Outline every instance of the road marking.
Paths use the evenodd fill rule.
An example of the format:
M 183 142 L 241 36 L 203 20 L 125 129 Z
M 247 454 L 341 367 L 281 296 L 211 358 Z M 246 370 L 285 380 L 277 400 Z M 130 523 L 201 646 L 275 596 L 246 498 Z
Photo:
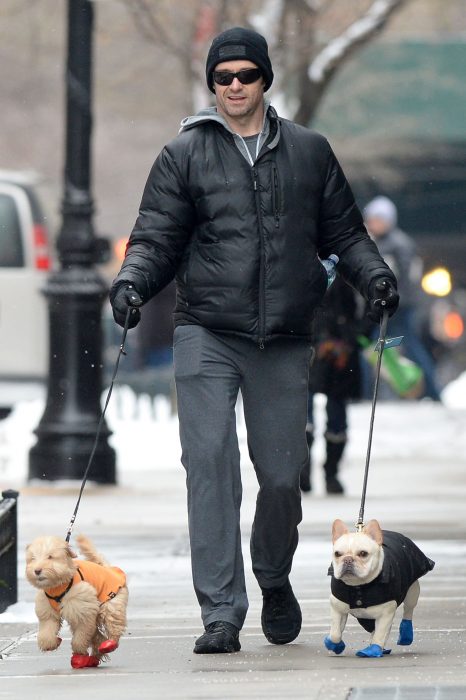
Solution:
M 0 655 L 0 659 L 5 659 L 21 645 L 25 642 L 30 641 L 36 637 L 36 631 L 32 631 L 24 634 L 15 639 L 9 644 L 1 650 Z

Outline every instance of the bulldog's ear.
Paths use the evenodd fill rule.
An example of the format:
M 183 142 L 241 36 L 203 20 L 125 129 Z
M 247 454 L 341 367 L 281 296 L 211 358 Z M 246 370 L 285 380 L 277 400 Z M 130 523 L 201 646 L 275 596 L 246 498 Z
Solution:
M 382 545 L 383 541 L 383 534 L 379 524 L 377 520 L 373 519 L 366 523 L 368 524 L 364 527 L 363 532 L 374 540 L 378 545 Z
M 332 528 L 332 542 L 334 542 L 338 539 L 343 535 L 348 533 L 349 531 L 347 527 L 343 521 L 337 518 L 333 523 Z

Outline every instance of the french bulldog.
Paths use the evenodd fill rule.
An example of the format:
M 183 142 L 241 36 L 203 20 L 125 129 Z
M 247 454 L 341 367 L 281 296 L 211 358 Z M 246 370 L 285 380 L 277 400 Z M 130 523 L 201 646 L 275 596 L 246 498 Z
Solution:
M 360 532 L 350 533 L 346 525 L 337 518 L 332 525 L 333 558 L 328 572 L 331 577 L 331 626 L 329 635 L 324 640 L 326 649 L 340 655 L 346 647 L 342 637 L 349 613 L 354 616 L 365 630 L 371 633 L 370 645 L 355 654 L 360 657 L 380 657 L 391 652 L 386 645 L 397 607 L 403 603 L 403 616 L 399 629 L 398 645 L 410 645 L 414 638 L 412 618 L 420 593 L 419 578 L 433 569 L 435 564 L 408 538 L 401 534 L 381 529 L 377 520 L 370 520 Z

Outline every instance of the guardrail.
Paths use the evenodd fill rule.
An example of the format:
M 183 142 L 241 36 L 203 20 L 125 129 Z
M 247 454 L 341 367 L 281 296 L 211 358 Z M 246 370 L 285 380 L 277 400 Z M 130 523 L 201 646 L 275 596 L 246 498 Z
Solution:
M 7 490 L 2 492 L 2 499 L 0 502 L 0 613 L 4 612 L 7 607 L 17 602 L 18 585 L 17 572 L 17 501 L 19 493 L 13 490 Z

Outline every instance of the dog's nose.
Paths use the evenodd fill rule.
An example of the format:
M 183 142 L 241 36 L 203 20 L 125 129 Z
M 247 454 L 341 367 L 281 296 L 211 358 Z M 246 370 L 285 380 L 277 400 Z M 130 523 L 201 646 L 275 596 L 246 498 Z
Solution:
M 348 557 L 344 557 L 343 561 L 345 565 L 349 565 L 353 563 L 354 560 L 353 559 L 351 556 L 346 556 Z
M 40 574 L 42 570 L 43 569 L 35 569 L 34 572 L 36 575 L 40 575 Z

